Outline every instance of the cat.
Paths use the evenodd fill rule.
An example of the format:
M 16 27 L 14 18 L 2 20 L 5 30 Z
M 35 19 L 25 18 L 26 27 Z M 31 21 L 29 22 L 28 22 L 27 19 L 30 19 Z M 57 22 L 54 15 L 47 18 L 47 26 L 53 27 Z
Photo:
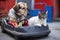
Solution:
M 31 17 L 28 21 L 29 26 L 33 26 L 36 25 L 41 26 L 42 25 L 46 26 L 47 25 L 46 20 L 47 22 L 47 15 L 48 11 L 44 12 L 40 13 L 42 12 L 38 12 L 38 16 Z

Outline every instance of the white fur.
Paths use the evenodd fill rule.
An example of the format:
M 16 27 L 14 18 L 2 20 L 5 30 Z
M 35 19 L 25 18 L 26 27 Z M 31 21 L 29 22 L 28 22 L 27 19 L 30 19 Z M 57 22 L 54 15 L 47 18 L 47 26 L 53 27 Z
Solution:
M 11 17 L 15 18 L 15 11 L 12 7 L 9 11 L 8 16 Z
M 36 25 L 41 26 L 42 23 L 45 27 L 47 25 L 46 20 L 47 19 L 39 19 L 38 16 L 36 16 L 31 18 L 28 20 L 29 27 L 30 26 L 34 25 L 32 26 Z

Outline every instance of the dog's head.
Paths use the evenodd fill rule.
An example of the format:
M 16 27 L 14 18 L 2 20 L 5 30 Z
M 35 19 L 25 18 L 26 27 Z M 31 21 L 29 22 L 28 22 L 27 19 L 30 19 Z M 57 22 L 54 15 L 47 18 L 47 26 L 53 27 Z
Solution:
M 16 14 L 16 18 L 20 20 L 20 21 L 24 21 L 25 17 L 25 15 L 24 14 L 20 12 L 22 10 L 18 10 L 18 12 L 14 13 Z
M 43 19 L 47 18 L 47 15 L 48 11 L 44 12 L 40 12 L 38 13 L 38 17 L 39 19 Z
M 16 12 L 16 13 L 19 12 L 21 14 L 27 15 L 28 13 L 28 8 L 27 3 L 22 2 L 18 2 L 20 3 L 15 4 L 13 8 Z

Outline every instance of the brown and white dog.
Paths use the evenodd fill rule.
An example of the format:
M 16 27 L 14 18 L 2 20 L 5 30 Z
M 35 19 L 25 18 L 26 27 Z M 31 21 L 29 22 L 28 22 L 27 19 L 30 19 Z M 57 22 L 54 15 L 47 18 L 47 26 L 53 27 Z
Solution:
M 24 15 L 24 16 L 22 16 L 22 18 L 19 19 L 22 20 L 24 19 L 24 16 L 27 16 L 28 12 L 27 8 L 28 6 L 27 6 L 27 3 L 24 3 L 24 2 L 20 2 L 14 5 L 13 8 L 11 8 L 8 15 L 10 17 L 10 21 L 9 22 L 12 23 L 15 27 L 22 26 L 23 23 L 23 21 L 19 22 L 19 24 L 17 24 L 17 22 L 16 22 L 17 18 L 16 18 L 16 15 L 19 15 L 19 16 Z M 13 23 L 12 22 L 13 22 Z
M 41 12 L 43 13 L 39 12 L 38 15 L 39 16 L 35 16 L 29 19 L 28 22 L 29 26 L 33 26 L 31 25 L 35 26 L 34 25 L 40 26 L 42 25 L 46 26 L 47 25 L 46 21 L 47 19 L 47 15 L 48 11 L 46 12 Z

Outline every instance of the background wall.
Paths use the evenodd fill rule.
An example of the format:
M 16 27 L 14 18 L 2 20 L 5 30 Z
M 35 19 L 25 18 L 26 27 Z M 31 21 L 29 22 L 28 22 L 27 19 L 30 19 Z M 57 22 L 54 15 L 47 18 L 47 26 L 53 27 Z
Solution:
M 58 0 L 0 0 L 0 14 L 3 14 L 1 13 L 5 8 L 8 12 L 10 9 L 11 8 L 12 8 L 14 4 L 22 1 L 22 2 L 26 2 L 28 4 L 28 8 L 31 9 L 39 9 L 40 11 L 40 9 L 44 11 L 45 9 L 46 11 L 46 6 L 52 6 L 53 8 L 53 17 L 51 18 L 55 19 L 56 17 L 60 17 L 60 2 L 59 4 L 60 1 Z
M 15 3 L 15 0 L 6 0 L 6 8 L 9 12 L 10 7 L 11 9 Z
M 0 20 L 2 17 L 6 17 L 8 15 L 8 11 L 12 8 L 15 3 L 15 0 L 0 0 Z
M 32 0 L 17 0 L 17 4 L 19 2 L 26 2 L 28 6 L 29 10 L 30 8 L 31 10 Z

